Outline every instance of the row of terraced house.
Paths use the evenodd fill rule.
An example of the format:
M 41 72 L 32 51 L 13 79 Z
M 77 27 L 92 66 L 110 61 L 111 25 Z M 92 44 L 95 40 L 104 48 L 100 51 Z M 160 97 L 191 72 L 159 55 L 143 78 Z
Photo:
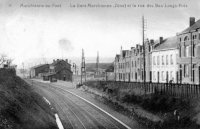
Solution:
M 157 40 L 146 40 L 144 46 L 138 44 L 134 47 L 129 50 L 124 50 L 121 48 L 120 54 L 116 55 L 114 63 L 114 67 L 115 79 L 116 81 L 135 82 L 143 82 L 144 80 L 147 82 L 151 82 L 166 83 L 170 82 L 179 83 L 200 84 L 200 20 L 196 21 L 194 17 L 191 17 L 189 21 L 189 27 L 172 37 L 165 38 L 161 37 Z M 144 56 L 145 58 L 145 73 L 144 70 Z M 145 57 L 144 54 L 144 50 L 145 52 Z

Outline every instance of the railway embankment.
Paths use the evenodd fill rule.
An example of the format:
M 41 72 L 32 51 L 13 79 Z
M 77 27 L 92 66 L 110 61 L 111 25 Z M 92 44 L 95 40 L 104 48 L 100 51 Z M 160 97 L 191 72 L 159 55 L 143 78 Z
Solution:
M 3 129 L 55 129 L 59 128 L 57 127 L 54 115 L 49 106 L 42 97 L 36 93 L 30 85 L 29 85 L 23 80 L 20 77 L 16 76 L 16 73 L 14 69 L 0 69 L 0 128 Z
M 179 98 L 172 96 L 161 94 L 163 95 L 157 94 L 151 94 L 141 95 L 135 94 L 135 91 L 131 91 L 134 89 L 126 89 L 122 90 L 113 85 L 113 86 L 100 83 L 97 81 L 90 81 L 92 82 L 87 82 L 80 88 L 84 91 L 95 95 L 96 99 L 103 102 L 118 111 L 128 116 L 133 119 L 137 119 L 141 123 L 145 125 L 149 128 L 153 128 L 172 129 L 174 128 L 179 129 L 191 129 L 189 128 L 195 129 L 199 128 L 200 120 L 200 103 L 199 98 Z

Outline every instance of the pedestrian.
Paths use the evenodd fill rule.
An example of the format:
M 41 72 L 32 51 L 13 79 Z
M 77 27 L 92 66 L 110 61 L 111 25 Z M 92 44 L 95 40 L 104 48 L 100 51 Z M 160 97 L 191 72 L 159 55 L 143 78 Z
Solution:
M 180 118 L 179 112 L 176 110 L 174 112 L 174 116 L 177 121 L 179 122 Z
M 174 116 L 176 116 L 177 110 L 174 111 Z

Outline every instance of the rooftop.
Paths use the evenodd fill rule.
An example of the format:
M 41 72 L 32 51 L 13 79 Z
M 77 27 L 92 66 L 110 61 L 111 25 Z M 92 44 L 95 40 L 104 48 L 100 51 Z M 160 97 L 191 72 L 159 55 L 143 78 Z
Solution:
M 200 28 L 200 18 L 199 20 L 194 23 L 196 24 L 194 24 L 190 27 L 189 27 L 180 33 L 178 34 L 182 34 L 187 33 Z
M 164 39 L 162 43 L 161 44 L 157 44 L 154 48 L 154 50 L 157 50 L 155 51 L 160 50 L 173 49 L 177 48 L 177 37 L 175 36 L 173 37 L 171 37 Z
M 41 64 L 37 65 L 30 68 L 33 69 L 44 66 L 45 65 L 50 65 L 48 64 Z

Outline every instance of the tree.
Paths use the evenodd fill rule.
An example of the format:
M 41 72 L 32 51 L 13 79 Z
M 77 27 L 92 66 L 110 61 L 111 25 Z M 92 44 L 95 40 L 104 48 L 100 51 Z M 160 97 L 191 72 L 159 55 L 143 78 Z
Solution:
M 11 65 L 13 61 L 13 59 L 7 59 L 6 62 L 7 65 L 10 66 L 11 66 Z
M 13 59 L 6 57 L 8 56 L 4 54 L 0 54 L 0 66 L 4 65 L 5 63 L 8 67 L 12 64 L 13 60 Z
M 0 65 L 4 64 L 4 62 L 5 64 L 7 60 L 7 56 L 5 54 L 1 54 L 0 57 Z

